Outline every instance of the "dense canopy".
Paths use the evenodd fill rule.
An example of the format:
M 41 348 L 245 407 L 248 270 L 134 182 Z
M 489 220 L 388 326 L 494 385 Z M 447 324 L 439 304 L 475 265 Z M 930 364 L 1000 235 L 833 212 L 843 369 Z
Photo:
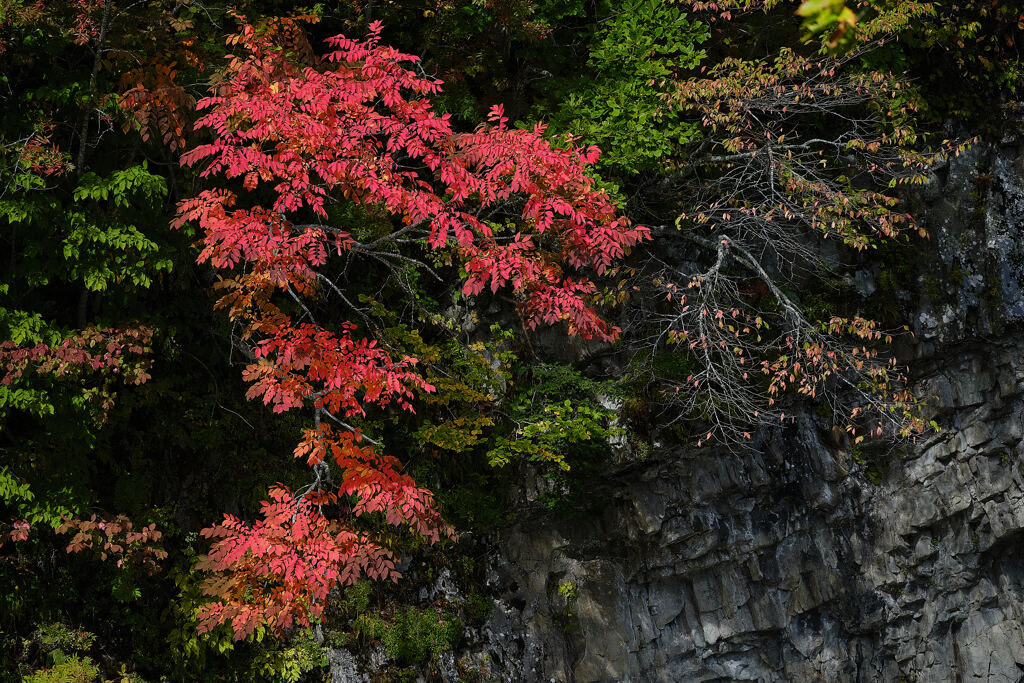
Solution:
M 739 459 L 801 412 L 851 444 L 890 443 L 928 432 L 899 347 L 906 329 L 899 279 L 914 277 L 915 257 L 929 242 L 912 200 L 933 166 L 973 143 L 949 135 L 951 119 L 990 132 L 999 115 L 978 98 L 1014 91 L 1023 77 L 1015 53 L 1024 22 L 1007 4 L 750 0 L 469 0 L 319 3 L 305 9 L 281 1 L 0 0 L 0 644 L 0 680 L 327 680 L 323 648 L 384 649 L 388 680 L 437 675 L 438 662 L 489 609 L 481 551 L 514 519 L 593 513 L 592 487 L 624 459 L 639 462 L 666 441 Z M 442 568 L 455 572 L 472 597 L 462 602 L 424 601 L 417 587 Z M 864 294 L 851 274 L 867 262 L 893 272 L 886 287 Z M 542 480 L 540 497 L 516 492 Z

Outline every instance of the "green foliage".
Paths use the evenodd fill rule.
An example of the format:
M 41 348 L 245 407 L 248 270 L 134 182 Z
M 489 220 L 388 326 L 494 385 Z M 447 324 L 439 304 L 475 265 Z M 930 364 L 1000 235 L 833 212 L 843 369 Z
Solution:
M 6 338 L 20 346 L 40 343 L 52 345 L 60 341 L 61 337 L 60 333 L 47 325 L 39 313 L 8 309 L 0 309 L 0 325 L 6 332 Z M 7 294 L 9 290 L 9 284 L 0 285 L 0 294 Z
M 608 426 L 613 414 L 605 408 L 576 404 L 567 398 L 563 403 L 543 405 L 540 412 L 528 411 L 520 404 L 522 419 L 511 437 L 497 436 L 487 455 L 489 463 L 494 467 L 501 467 L 516 459 L 551 463 L 564 470 L 571 469 L 566 454 L 570 446 L 578 443 L 606 439 L 620 432 Z
M 39 629 L 41 646 L 55 663 L 66 657 L 66 652 L 79 653 L 87 652 L 94 644 L 96 640 L 95 634 L 77 629 L 73 629 L 61 623 L 43 624 Z
M 369 606 L 372 592 L 372 582 L 364 578 L 344 589 L 343 596 L 338 606 L 341 610 L 352 618 L 354 618 L 366 612 Z
M 879 486 L 888 474 L 890 467 L 883 457 L 877 454 L 868 454 L 856 446 L 850 448 L 850 455 L 854 462 L 861 467 L 866 478 L 875 486 Z
M 15 517 L 24 519 L 33 524 L 43 524 L 55 529 L 61 524 L 63 518 L 73 516 L 76 510 L 69 506 L 71 496 L 69 496 L 70 490 L 66 487 L 59 492 L 65 495 L 38 500 L 26 481 L 16 478 L 7 466 L 0 469 L 0 503 L 13 512 Z
M 385 619 L 378 615 L 362 614 L 353 622 L 353 630 L 362 638 L 381 641 L 389 657 L 404 665 L 425 663 L 430 660 L 436 661 L 440 655 L 456 647 L 462 638 L 463 624 L 448 612 L 441 612 L 431 608 L 423 609 L 408 606 L 399 609 L 391 619 Z
M 100 671 L 98 667 L 89 657 L 80 658 L 75 654 L 49 668 L 40 670 L 27 676 L 23 680 L 27 683 L 90 683 L 99 680 Z
M 48 136 L 34 131 L 16 145 L 4 145 L 5 131 L 0 130 L 0 215 L 9 226 L 0 244 L 11 253 L 0 287 L 0 336 L 25 349 L 37 344 L 54 346 L 77 335 L 71 325 L 83 325 L 90 313 L 90 292 L 105 292 L 116 286 L 118 296 L 125 296 L 128 290 L 149 288 L 154 272 L 170 270 L 171 259 L 159 254 L 158 244 L 143 232 L 150 232 L 167 193 L 166 178 L 149 172 L 144 162 L 103 176 L 90 172 L 70 183 L 64 155 L 51 146 Z M 53 527 L 61 515 L 71 514 L 76 496 L 67 495 L 76 478 L 41 485 L 36 469 L 52 475 L 69 467 L 49 468 L 50 462 L 38 452 L 66 446 L 63 459 L 73 466 L 84 465 L 75 455 L 90 449 L 113 401 L 116 369 L 99 370 L 82 363 L 44 377 L 29 372 L 0 384 L 0 420 L 21 415 L 20 424 L 10 427 L 17 442 L 18 459 L 11 457 L 12 470 L 32 483 L 33 503 L 23 500 L 16 507 L 31 521 L 44 521 Z M 45 436 L 39 439 L 31 437 L 29 416 L 40 419 Z M 20 459 L 32 459 L 31 468 L 21 464 Z
M 856 24 L 857 18 L 853 11 L 846 5 L 845 0 L 804 0 L 798 9 L 796 13 L 804 19 L 802 29 L 811 36 L 823 34 L 825 47 L 830 50 L 835 50 L 852 45 L 851 33 L 850 29 Z
M 6 504 L 26 502 L 30 502 L 35 498 L 26 482 L 14 478 L 10 472 L 8 467 L 4 466 L 0 471 L 0 497 Z
M 572 581 L 564 581 L 558 585 L 558 593 L 564 599 L 567 604 L 575 604 L 579 596 L 579 591 L 578 584 Z
M 281 648 L 271 647 L 264 650 L 254 660 L 249 670 L 252 680 L 262 680 L 283 683 L 298 683 L 306 674 L 326 666 L 328 662 L 325 650 L 318 644 L 311 629 L 303 629 L 289 637 L 286 647 Z
M 0 215 L 12 226 L 11 239 L 18 239 L 20 267 L 17 273 L 28 287 L 41 287 L 53 282 L 78 281 L 91 291 L 104 291 L 115 283 L 145 288 L 151 286 L 154 273 L 171 269 L 171 259 L 159 255 L 160 246 L 147 234 L 147 224 L 160 209 L 167 190 L 165 179 L 148 171 L 146 163 L 116 171 L 105 177 L 89 172 L 83 175 L 67 198 L 54 191 L 45 191 L 46 179 L 34 170 L 24 168 L 21 160 L 8 160 L 8 175 L 0 174 L 13 190 L 6 197 L 0 194 Z M 7 313 L 30 319 L 33 313 Z M 63 260 L 53 259 L 54 252 L 63 255 Z
M 95 634 L 79 629 L 71 628 L 61 622 L 42 624 L 34 635 L 31 643 L 27 641 L 26 646 L 35 645 L 46 665 L 23 679 L 35 683 L 88 683 L 99 679 L 100 670 L 86 653 L 95 645 L 96 638 Z
M 688 19 L 675 5 L 658 0 L 642 0 L 627 9 L 614 8 L 615 12 L 602 26 L 590 50 L 587 75 L 569 88 L 561 107 L 551 118 L 556 129 L 579 136 L 585 144 L 597 144 L 603 153 L 599 166 L 619 174 L 630 174 L 653 169 L 681 146 L 695 139 L 699 129 L 697 125 L 680 117 L 666 102 L 666 93 L 670 91 L 672 79 L 696 68 L 707 55 L 696 47 L 708 39 L 709 31 L 702 23 Z
M 89 171 L 82 178 L 72 194 L 76 203 L 96 206 L 96 211 L 70 211 L 66 218 L 71 229 L 63 240 L 63 255 L 70 265 L 69 272 L 71 276 L 82 281 L 88 290 L 101 291 L 116 283 L 128 283 L 140 287 L 150 287 L 153 273 L 170 270 L 171 259 L 158 257 L 159 246 L 132 223 L 121 219 L 132 220 L 156 209 L 167 192 L 166 181 L 161 177 L 150 173 L 144 163 L 115 172 L 104 178 Z
M 557 583 L 556 591 L 561 608 L 556 616 L 556 620 L 563 632 L 570 633 L 579 631 L 580 627 L 576 609 L 580 593 L 578 583 L 570 578 Z
M 225 655 L 231 653 L 236 646 L 230 628 L 222 627 L 203 634 L 198 634 L 196 613 L 205 601 L 205 597 L 202 592 L 202 577 L 194 570 L 192 562 L 188 562 L 181 567 L 176 567 L 168 573 L 178 588 L 178 597 L 171 604 L 166 615 L 173 626 L 165 639 L 174 659 L 185 671 L 201 671 L 211 668 L 208 662 L 216 655 Z
M 599 382 L 586 378 L 570 367 L 551 364 L 540 364 L 529 368 L 519 380 L 520 391 L 508 398 L 504 408 L 514 429 L 494 438 L 487 453 L 488 462 L 494 467 L 502 467 L 517 459 L 550 464 L 564 471 L 571 469 L 570 455 L 574 449 L 586 444 L 601 443 L 622 433 L 620 429 L 614 426 L 615 411 L 600 404 L 600 396 L 615 395 L 610 382 Z
M 467 619 L 472 623 L 479 624 L 487 620 L 494 608 L 494 600 L 486 596 L 474 592 L 467 597 L 464 607 Z

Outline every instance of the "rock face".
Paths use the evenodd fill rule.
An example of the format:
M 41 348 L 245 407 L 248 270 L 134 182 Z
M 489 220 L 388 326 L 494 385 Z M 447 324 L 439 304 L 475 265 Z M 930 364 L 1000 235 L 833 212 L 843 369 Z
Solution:
M 919 201 L 927 203 L 937 265 L 918 278 L 922 305 L 915 322 L 918 343 L 912 350 L 920 391 L 942 429 L 903 449 L 866 456 L 820 429 L 809 414 L 764 442 L 756 455 L 661 449 L 645 462 L 620 471 L 592 495 L 593 509 L 575 518 L 534 520 L 505 531 L 491 565 L 497 608 L 462 661 L 475 661 L 483 680 L 534 681 L 1016 681 L 1024 679 L 1024 345 L 1018 325 L 1024 317 L 1024 153 L 1015 143 L 978 148 L 941 168 Z M 874 292 L 876 273 L 864 272 L 857 283 Z
M 915 266 L 916 292 L 898 289 L 890 294 L 914 309 L 915 344 L 903 350 L 913 361 L 917 390 L 942 430 L 884 453 L 863 453 L 829 431 L 815 414 L 804 414 L 760 443 L 752 454 L 659 447 L 643 462 L 625 458 L 589 496 L 591 506 L 573 517 L 541 515 L 502 531 L 490 553 L 488 584 L 496 602 L 491 614 L 439 668 L 443 680 L 520 681 L 1024 681 L 1024 333 L 1024 145 L 1008 141 L 976 148 L 938 169 L 916 202 L 933 235 L 931 251 Z M 864 297 L 875 295 L 888 276 L 879 264 L 867 263 L 851 282 Z M 346 652 L 331 654 L 334 680 L 366 680 Z M 457 603 L 456 587 L 440 583 L 433 589 Z M 540 496 L 542 486 L 523 486 L 524 496 Z
M 904 455 L 898 453 L 882 458 L 890 468 L 879 485 L 870 483 L 849 449 L 827 444 L 807 417 L 767 444 L 761 456 L 741 458 L 728 454 L 663 453 L 656 462 L 623 474 L 615 487 L 596 494 L 605 501 L 593 514 L 576 520 L 518 528 L 504 538 L 505 555 L 496 559 L 498 582 L 505 591 L 489 629 L 502 648 L 494 651 L 495 677 L 510 680 L 642 681 L 770 680 L 1020 680 L 1024 674 L 1024 492 L 1021 428 L 1024 409 L 1024 345 L 995 345 L 958 358 L 925 385 L 942 399 L 939 417 L 950 426 Z M 556 588 L 574 585 L 579 595 L 569 605 Z M 520 645 L 511 653 L 507 643 L 517 638 Z

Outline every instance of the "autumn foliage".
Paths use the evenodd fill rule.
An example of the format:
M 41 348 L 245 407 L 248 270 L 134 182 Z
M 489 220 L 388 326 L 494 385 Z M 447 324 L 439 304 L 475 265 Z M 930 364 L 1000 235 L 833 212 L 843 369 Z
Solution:
M 21 345 L 9 340 L 0 344 L 0 381 L 11 393 L 10 403 L 17 406 L 22 402 L 21 397 L 27 390 L 21 387 L 43 378 L 67 379 L 74 378 L 86 384 L 93 382 L 100 385 L 84 393 L 89 401 L 97 406 L 99 420 L 114 404 L 114 394 L 106 385 L 116 379 L 124 383 L 139 385 L 149 380 L 152 329 L 142 326 L 120 329 L 90 327 L 69 336 L 58 344 Z
M 140 357 L 148 353 L 152 330 L 143 327 L 120 330 L 113 329 L 87 328 L 55 345 L 39 344 L 29 347 L 21 346 L 12 341 L 0 343 L 0 365 L 5 373 L 0 381 L 8 386 L 29 372 L 41 375 L 53 374 L 59 377 L 76 371 L 97 372 L 105 370 L 115 374 L 124 374 L 129 381 L 140 385 L 149 379 L 148 372 L 149 360 Z
M 327 520 L 318 506 L 343 501 L 354 516 L 377 512 L 388 525 L 407 526 L 431 543 L 452 533 L 434 509 L 432 495 L 401 473 L 401 463 L 380 453 L 343 419 L 363 415 L 371 404 L 411 410 L 414 392 L 434 389 L 416 373 L 416 358 L 394 356 L 351 322 L 333 328 L 294 320 L 273 297 L 283 292 L 307 310 L 301 300 L 332 295 L 347 302 L 345 294 L 322 270 L 332 256 L 360 255 L 384 270 L 403 260 L 418 263 L 397 248 L 407 241 L 452 255 L 466 272 L 465 295 L 510 289 L 527 326 L 565 322 L 570 333 L 609 341 L 618 333 L 593 307 L 597 288 L 588 273 L 601 274 L 648 233 L 617 214 L 615 206 L 586 174 L 598 150 L 552 146 L 540 125 L 528 130 L 510 129 L 500 107 L 493 108 L 488 123 L 467 134 L 454 131 L 449 116 L 433 112 L 429 98 L 440 91 L 440 83 L 415 73 L 416 58 L 379 44 L 379 23 L 362 42 L 337 35 L 328 41 L 334 51 L 314 62 L 300 49 L 280 49 L 281 36 L 294 38 L 293 23 L 284 21 L 258 28 L 242 20 L 241 31 L 227 40 L 236 50 L 219 85 L 197 105 L 204 114 L 195 125 L 211 130 L 214 140 L 186 152 L 182 160 L 219 184 L 180 204 L 177 225 L 196 221 L 204 233 L 200 259 L 225 272 L 220 304 L 245 325 L 254 359 L 245 372 L 250 394 L 279 411 L 311 406 L 317 419 L 295 452 L 314 466 L 318 483 L 302 494 L 275 487 L 258 523 L 251 525 L 232 517 L 205 533 L 216 541 L 203 567 L 219 573 L 207 586 L 216 601 L 202 611 L 201 630 L 230 621 L 239 639 L 260 625 L 276 630 L 320 616 L 329 587 L 362 577 L 397 578 L 392 557 L 371 536 L 357 532 L 349 519 Z M 393 233 L 367 241 L 332 220 L 332 208 L 347 199 L 393 220 Z M 500 235 L 480 214 L 515 211 L 516 234 Z M 322 488 L 332 476 L 324 461 L 333 461 L 343 473 L 335 489 Z
M 1012 3 L 735 0 L 642 0 L 629 6 L 569 0 L 308 3 L 316 16 L 275 18 L 289 3 L 248 0 L 226 3 L 107 0 L 0 0 L 0 225 L 0 426 L 0 660 L 17 662 L 16 681 L 53 664 L 36 638 L 58 618 L 72 632 L 95 631 L 103 679 L 297 680 L 323 660 L 307 625 L 329 617 L 326 642 L 349 648 L 360 663 L 381 644 L 390 658 L 378 673 L 401 678 L 413 664 L 384 642 L 409 636 L 406 600 L 448 567 L 466 600 L 418 602 L 418 621 L 478 624 L 474 598 L 491 595 L 476 543 L 447 544 L 457 528 L 467 539 L 564 510 L 589 513 L 596 477 L 616 476 L 623 461 L 706 447 L 724 462 L 776 444 L 780 428 L 813 427 L 839 448 L 872 450 L 870 439 L 911 437 L 929 428 L 903 365 L 917 342 L 898 332 L 922 297 L 938 305 L 931 280 L 986 277 L 932 258 L 914 186 L 927 181 L 924 204 L 960 145 L 940 143 L 943 120 L 969 122 L 1022 80 L 1016 54 L 1024 19 Z M 524 470 L 553 484 L 523 497 L 515 491 Z M 360 580 L 395 581 L 407 574 L 399 591 Z M 977 167 L 979 199 L 993 178 Z M 423 675 L 439 674 L 435 651 Z
M 261 626 L 277 633 L 295 623 L 307 624 L 321 617 L 329 590 L 337 584 L 350 585 L 361 577 L 398 580 L 394 559 L 388 551 L 368 537 L 329 520 L 313 505 L 320 500 L 310 496 L 296 496 L 284 487 L 270 490 L 270 500 L 263 504 L 263 520 L 251 525 L 231 516 L 205 534 L 217 540 L 208 555 L 199 566 L 219 573 L 207 583 L 206 591 L 219 599 L 204 608 L 201 614 L 200 631 L 209 630 L 219 623 L 230 622 L 237 639 L 245 637 Z
M 163 534 L 152 524 L 138 527 L 124 514 L 109 520 L 98 518 L 95 514 L 86 519 L 66 518 L 57 530 L 59 534 L 71 535 L 66 548 L 67 553 L 80 553 L 91 550 L 102 561 L 113 561 L 118 569 L 136 566 L 151 574 L 161 571 L 160 562 L 167 558 L 167 553 L 159 544 Z

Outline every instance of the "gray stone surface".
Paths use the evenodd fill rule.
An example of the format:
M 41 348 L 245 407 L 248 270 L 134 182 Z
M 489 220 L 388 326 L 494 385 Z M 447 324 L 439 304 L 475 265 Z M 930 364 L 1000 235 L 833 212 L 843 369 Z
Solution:
M 329 665 L 330 681 L 334 683 L 368 683 L 370 679 L 368 675 L 359 673 L 357 662 L 351 653 L 344 649 L 332 648 L 326 648 Z
M 1024 334 L 1024 148 L 1008 143 L 978 147 L 936 170 L 922 194 L 942 273 L 919 279 L 922 306 L 915 317 L 916 391 L 942 430 L 884 453 L 865 455 L 834 437 L 810 414 L 762 441 L 752 454 L 660 447 L 642 464 L 624 458 L 592 496 L 592 509 L 572 519 L 538 515 L 502 532 L 489 560 L 488 583 L 497 600 L 492 614 L 445 666 L 447 681 L 458 666 L 495 681 L 1024 681 Z M 856 286 L 867 294 L 875 291 L 878 274 L 858 270 Z M 359 680 L 346 659 L 331 655 L 340 680 Z M 542 485 L 524 486 L 524 505 L 544 492 Z M 456 599 L 443 576 L 430 592 Z M 571 583 L 579 594 L 569 601 L 557 588 Z
M 1024 371 L 1024 345 L 1006 340 L 966 352 L 919 387 L 952 386 L 960 398 L 933 410 L 945 428 L 901 452 L 872 457 L 889 470 L 879 485 L 870 483 L 848 447 L 828 445 L 809 415 L 764 445 L 758 454 L 741 457 L 714 451 L 662 451 L 653 462 L 625 471 L 594 497 L 604 502 L 577 520 L 543 519 L 508 530 L 494 559 L 495 585 L 502 595 L 481 649 L 492 645 L 489 674 L 496 680 L 617 681 L 803 680 L 1016 681 L 1024 676 L 1024 457 L 1019 419 L 1024 410 L 1024 380 L 1009 388 L 1003 380 Z M 569 621 L 553 587 L 572 580 L 580 591 Z

